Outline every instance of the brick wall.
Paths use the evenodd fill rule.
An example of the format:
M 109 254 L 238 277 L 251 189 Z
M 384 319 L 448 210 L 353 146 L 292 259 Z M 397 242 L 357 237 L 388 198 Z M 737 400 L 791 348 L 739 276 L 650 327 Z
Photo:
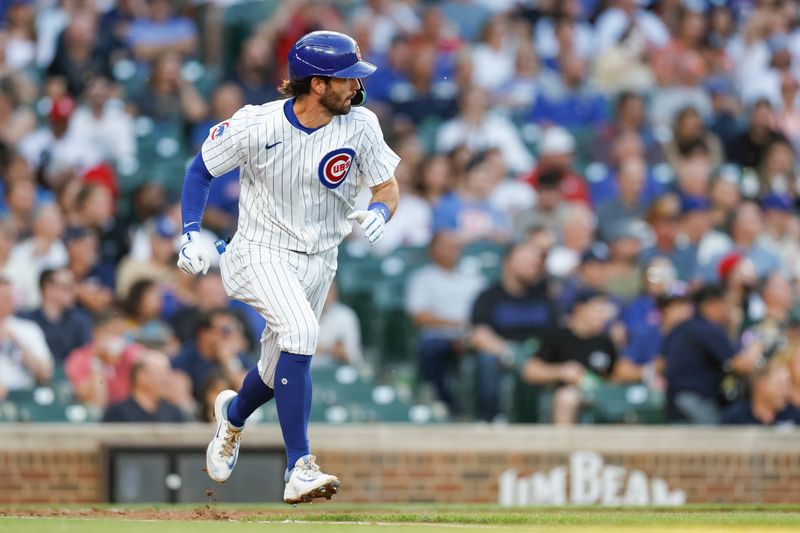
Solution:
M 650 478 L 662 478 L 672 490 L 684 491 L 688 503 L 724 502 L 763 503 L 800 501 L 800 451 L 795 434 L 758 428 L 738 429 L 705 429 L 642 427 L 582 427 L 571 429 L 540 426 L 497 427 L 476 425 L 419 427 L 386 425 L 382 426 L 314 427 L 310 438 L 324 470 L 340 475 L 343 489 L 339 501 L 362 502 L 498 502 L 499 476 L 513 468 L 521 477 L 569 465 L 571 453 L 578 451 L 597 452 L 605 464 L 643 472 Z M 175 428 L 132 426 L 0 425 L 0 503 L 72 502 L 77 503 L 101 502 L 104 496 L 103 448 L 107 445 L 196 447 L 201 454 L 210 434 L 209 427 L 197 424 Z M 281 444 L 279 429 L 269 426 L 249 428 L 243 446 L 275 446 Z

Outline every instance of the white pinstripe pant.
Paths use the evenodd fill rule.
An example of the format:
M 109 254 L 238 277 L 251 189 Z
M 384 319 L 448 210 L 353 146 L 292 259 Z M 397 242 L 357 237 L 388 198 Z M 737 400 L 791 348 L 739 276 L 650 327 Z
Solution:
M 234 237 L 226 252 L 222 254 L 220 261 L 221 276 L 228 296 L 248 304 L 259 312 L 266 320 L 267 325 L 261 337 L 261 356 L 258 364 L 259 372 L 263 380 L 273 390 L 275 369 L 281 351 L 297 354 L 311 355 L 315 354 L 319 332 L 319 318 L 329 289 L 335 275 L 337 264 L 337 248 L 311 255 L 293 251 L 277 249 L 240 241 Z

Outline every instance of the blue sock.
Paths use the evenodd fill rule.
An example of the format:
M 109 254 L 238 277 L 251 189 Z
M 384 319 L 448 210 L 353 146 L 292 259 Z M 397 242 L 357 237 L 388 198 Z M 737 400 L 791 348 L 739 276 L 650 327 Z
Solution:
M 310 366 L 311 356 L 281 352 L 275 371 L 275 396 L 278 416 L 286 449 L 289 471 L 293 468 L 296 461 L 310 452 L 307 430 L 311 406 L 312 388 Z
M 228 420 L 233 426 L 239 428 L 243 427 L 247 418 L 257 409 L 266 403 L 274 397 L 274 391 L 267 386 L 262 379 L 259 373 L 258 367 L 254 367 L 249 371 L 237 396 L 229 403 L 227 412 Z

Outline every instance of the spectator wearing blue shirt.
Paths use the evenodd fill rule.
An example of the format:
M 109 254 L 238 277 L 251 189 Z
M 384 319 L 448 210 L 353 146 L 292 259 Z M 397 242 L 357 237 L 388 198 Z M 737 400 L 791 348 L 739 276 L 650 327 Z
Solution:
M 749 375 L 765 364 L 762 345 L 757 340 L 737 350 L 726 333 L 726 323 L 730 312 L 724 296 L 724 289 L 717 285 L 705 285 L 695 295 L 696 312 L 693 317 L 677 326 L 666 336 L 663 346 L 663 354 L 665 362 L 665 376 L 668 384 L 666 413 L 668 421 L 673 423 L 712 424 L 719 423 L 725 403 L 722 391 L 722 382 L 725 375 L 731 373 Z
M 385 55 L 376 57 L 374 61 L 378 68 L 376 72 L 364 81 L 370 101 L 389 105 L 398 104 L 409 100 L 413 92 L 408 76 L 407 67 L 411 62 L 411 50 L 407 36 L 397 35 L 392 41 Z
M 41 306 L 37 309 L 26 314 L 22 317 L 36 322 L 41 328 L 54 359 L 58 363 L 63 363 L 70 351 L 87 344 L 91 341 L 92 322 L 90 316 L 76 306 L 76 285 L 74 275 L 66 268 L 43 270 L 38 281 L 42 297 Z
M 608 241 L 617 226 L 629 220 L 642 218 L 644 210 L 640 199 L 644 190 L 647 169 L 643 159 L 633 158 L 621 162 L 616 181 L 619 194 L 613 198 L 602 203 L 597 207 L 598 233 L 601 239 Z
M 590 87 L 586 81 L 586 63 L 580 58 L 570 53 L 562 53 L 559 58 L 559 76 L 543 76 L 542 91 L 531 112 L 530 121 L 539 124 L 554 124 L 573 129 L 597 128 L 608 122 L 608 110 L 606 101 L 604 96 Z
M 168 51 L 187 55 L 195 51 L 197 44 L 197 32 L 194 22 L 187 18 L 176 16 L 170 0 L 148 0 L 145 5 L 146 16 L 135 19 L 128 27 L 127 42 L 135 57 L 140 60 L 149 61 Z
M 653 231 L 654 241 L 652 245 L 644 250 L 640 257 L 640 264 L 645 264 L 649 262 L 655 257 L 667 257 L 676 268 L 679 279 L 686 282 L 692 281 L 695 277 L 697 272 L 697 263 L 696 250 L 680 239 L 680 202 L 677 196 L 673 194 L 668 194 L 660 197 L 653 202 L 648 211 L 646 219 Z
M 504 369 L 512 368 L 515 364 L 515 353 L 519 346 L 531 339 L 540 339 L 558 324 L 557 304 L 549 296 L 543 268 L 543 252 L 536 246 L 525 242 L 511 247 L 504 259 L 500 281 L 481 292 L 472 307 L 471 320 L 472 328 L 471 345 L 477 353 L 478 401 L 479 417 L 489 422 L 499 415 L 499 401 L 500 385 Z
M 761 209 L 756 202 L 749 201 L 743 201 L 734 212 L 729 229 L 732 240 L 732 249 L 726 250 L 713 257 L 704 271 L 704 276 L 707 281 L 714 281 L 718 279 L 717 274 L 720 261 L 732 252 L 747 258 L 753 263 L 758 278 L 763 278 L 775 271 L 785 271 L 785 267 L 780 256 L 772 250 L 762 245 L 758 240 L 763 231 L 763 222 Z
M 193 393 L 196 399 L 200 400 L 203 386 L 209 374 L 216 370 L 221 372 L 228 381 L 228 388 L 238 390 L 250 366 L 250 362 L 245 352 L 247 342 L 244 336 L 242 325 L 231 311 L 223 309 L 217 309 L 206 314 L 198 321 L 195 334 L 195 340 L 185 345 L 172 362 L 172 368 L 183 372 L 191 378 Z
M 621 315 L 621 319 L 626 329 L 627 345 L 625 352 L 632 361 L 641 366 L 652 363 L 660 353 L 661 343 L 662 316 L 657 304 L 657 299 L 666 293 L 669 288 L 674 285 L 677 280 L 677 274 L 669 259 L 662 257 L 654 257 L 645 267 L 643 274 L 643 291 L 623 308 Z
M 510 222 L 505 214 L 492 206 L 489 199 L 494 184 L 488 168 L 485 153 L 479 153 L 468 162 L 461 184 L 455 191 L 444 196 L 434 208 L 433 217 L 434 232 L 453 231 L 466 243 L 484 239 L 499 241 L 507 241 L 511 232 Z

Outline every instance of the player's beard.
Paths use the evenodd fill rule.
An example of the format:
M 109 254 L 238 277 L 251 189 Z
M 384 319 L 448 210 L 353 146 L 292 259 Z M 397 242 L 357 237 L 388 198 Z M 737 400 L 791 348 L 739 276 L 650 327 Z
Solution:
M 340 115 L 344 115 L 348 114 L 351 108 L 351 99 L 349 98 L 342 102 L 341 97 L 331 90 L 330 86 L 328 86 L 320 98 L 319 102 L 332 116 Z

